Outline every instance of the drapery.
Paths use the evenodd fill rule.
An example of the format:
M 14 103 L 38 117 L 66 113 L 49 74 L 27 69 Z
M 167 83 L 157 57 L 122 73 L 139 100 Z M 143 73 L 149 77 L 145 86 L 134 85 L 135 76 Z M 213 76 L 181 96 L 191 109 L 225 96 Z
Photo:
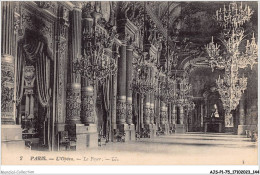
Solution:
M 111 95 L 109 94 L 111 94 L 110 90 L 111 80 L 111 76 L 108 76 L 105 80 L 105 81 L 102 88 L 103 90 L 103 96 L 104 106 L 106 114 L 106 118 L 107 118 L 105 125 L 106 125 L 106 134 L 108 140 L 109 138 L 110 129 L 111 125 L 110 127 L 111 114 L 110 107 L 111 109 L 110 99 Z
M 19 43 L 18 45 L 17 56 L 17 68 L 16 87 L 16 103 L 17 107 L 19 105 L 21 101 L 23 96 L 24 86 L 24 69 L 26 54 L 23 47 L 23 43 Z
M 46 50 L 46 45 L 44 42 L 40 41 L 36 42 L 34 39 L 31 43 L 23 45 L 27 55 L 27 59 L 29 59 L 36 62 L 36 77 L 38 94 L 39 100 L 42 106 L 46 108 L 49 103 L 50 97 L 49 84 L 50 86 L 50 61 L 49 57 L 46 53 L 45 48 Z
M 25 62 L 23 61 L 27 60 L 30 62 L 35 63 L 36 71 L 37 92 L 39 101 L 42 106 L 42 107 L 46 108 L 46 117 L 44 120 L 44 124 L 47 123 L 47 143 L 50 150 L 51 137 L 50 139 L 51 130 L 50 121 L 51 121 L 50 116 L 50 99 L 51 95 L 50 86 L 50 71 L 51 59 L 52 57 L 48 49 L 47 42 L 40 36 L 32 32 L 28 32 L 27 37 L 23 40 L 21 50 L 23 49 L 22 55 L 18 55 L 23 57 L 23 58 L 19 60 Z M 46 139 L 44 136 L 44 144 Z M 45 127 L 44 129 L 44 134 L 45 132 Z

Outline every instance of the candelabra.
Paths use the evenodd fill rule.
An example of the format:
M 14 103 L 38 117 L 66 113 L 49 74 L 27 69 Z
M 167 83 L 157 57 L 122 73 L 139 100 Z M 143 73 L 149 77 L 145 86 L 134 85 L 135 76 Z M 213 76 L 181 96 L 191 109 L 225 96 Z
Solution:
M 240 78 L 238 76 L 238 68 L 244 68 L 250 65 L 252 70 L 253 65 L 256 64 L 258 55 L 257 54 L 257 43 L 256 45 L 254 34 L 252 35 L 252 39 L 251 43 L 247 39 L 247 44 L 244 52 L 239 51 L 241 47 L 240 45 L 244 38 L 244 28 L 241 26 L 247 21 L 249 21 L 253 13 L 250 7 L 246 5 L 243 7 L 242 1 L 240 6 L 235 3 L 230 3 L 230 4 L 227 10 L 224 4 L 224 10 L 221 9 L 216 11 L 216 19 L 222 28 L 222 32 L 220 36 L 220 40 L 224 46 L 225 50 L 221 50 L 219 44 L 215 44 L 213 38 L 211 42 L 206 46 L 206 50 L 209 57 L 209 64 L 213 71 L 215 68 L 224 69 L 225 73 L 223 79 L 219 78 L 216 82 L 218 91 L 221 97 L 222 102 L 225 110 L 225 127 L 233 127 L 233 118 L 231 112 L 233 110 L 237 107 L 242 94 L 246 88 L 247 84 L 247 78 L 244 77 Z

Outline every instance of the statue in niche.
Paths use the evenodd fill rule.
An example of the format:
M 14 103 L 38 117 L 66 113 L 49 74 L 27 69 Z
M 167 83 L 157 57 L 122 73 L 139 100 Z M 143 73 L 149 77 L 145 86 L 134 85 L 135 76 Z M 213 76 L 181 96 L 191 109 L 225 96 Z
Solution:
M 219 117 L 218 108 L 216 104 L 214 104 L 213 108 L 214 108 L 212 113 L 211 116 L 212 117 L 220 118 Z

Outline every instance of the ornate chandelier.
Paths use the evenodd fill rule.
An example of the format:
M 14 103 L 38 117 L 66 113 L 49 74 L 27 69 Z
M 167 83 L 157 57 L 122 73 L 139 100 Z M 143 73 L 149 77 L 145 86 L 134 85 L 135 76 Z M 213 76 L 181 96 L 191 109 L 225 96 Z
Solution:
M 97 22 L 101 15 L 100 13 L 95 11 L 92 15 L 94 19 L 93 27 L 83 27 L 83 35 L 82 33 L 83 41 L 83 55 L 79 58 L 73 62 L 73 72 L 78 73 L 83 77 L 88 78 L 94 82 L 96 80 L 102 84 L 106 78 L 110 75 L 114 75 L 117 70 L 117 58 L 120 56 L 117 54 L 113 56 L 110 50 L 112 48 L 112 44 L 115 37 L 116 30 L 115 27 L 110 27 L 108 31 L 100 25 Z M 84 10 L 88 13 L 86 14 L 89 15 L 89 11 L 91 8 L 88 2 Z M 118 51 L 114 52 L 118 54 Z M 87 17 L 91 18 L 91 16 L 88 16 Z
M 155 87 L 154 88 L 154 83 L 150 80 L 149 71 L 150 73 L 149 65 L 146 63 L 145 62 L 144 57 L 145 59 L 145 54 L 147 54 L 148 53 L 143 53 L 142 57 L 139 60 L 137 64 L 134 64 L 135 72 L 136 76 L 135 74 L 132 84 L 132 88 L 138 93 L 142 95 L 143 95 L 152 91 Z
M 237 105 L 239 104 L 239 100 L 241 99 L 242 94 L 246 88 L 247 86 L 247 78 L 243 76 L 242 78 L 238 78 L 238 71 L 233 71 L 233 68 L 230 68 L 225 74 L 222 80 L 219 76 L 219 78 L 216 82 L 217 86 L 217 88 L 219 92 L 223 106 L 225 110 L 225 125 L 230 127 L 233 126 L 233 118 L 231 112 L 231 111 L 236 109 Z
M 226 52 L 220 50 L 220 45 L 214 43 L 213 38 L 211 42 L 206 46 L 206 50 L 209 56 L 209 63 L 212 69 L 217 68 L 223 69 L 227 68 L 229 64 L 237 64 L 239 68 L 244 68 L 248 65 L 252 66 L 256 63 L 257 59 L 257 43 L 256 45 L 254 34 L 252 35 L 252 39 L 251 43 L 247 40 L 246 50 L 244 53 L 239 51 L 239 47 L 241 43 L 244 38 L 244 28 L 241 26 L 247 21 L 249 21 L 253 13 L 249 6 L 245 5 L 244 10 L 241 1 L 241 6 L 239 6 L 235 3 L 230 3 L 229 7 L 227 10 L 224 4 L 223 12 L 221 9 L 216 11 L 216 17 L 218 22 L 223 29 L 221 34 L 220 39 L 225 48 Z
M 220 38 L 220 40 L 226 49 L 222 50 L 220 49 L 220 45 L 214 43 L 213 38 L 211 42 L 206 46 L 206 50 L 209 57 L 209 64 L 213 71 L 216 68 L 223 69 L 225 70 L 225 74 L 222 80 L 219 76 L 219 78 L 216 82 L 218 91 L 220 95 L 225 111 L 225 127 L 233 127 L 233 119 L 231 111 L 235 109 L 239 103 L 239 101 L 247 85 L 247 78 L 244 77 L 240 78 L 238 76 L 238 68 L 244 68 L 250 65 L 252 70 L 253 65 L 257 63 L 257 43 L 256 45 L 254 34 L 252 35 L 252 39 L 251 43 L 247 39 L 247 44 L 244 52 L 240 52 L 240 45 L 244 38 L 244 28 L 241 26 L 247 21 L 249 21 L 253 13 L 249 6 L 245 5 L 243 8 L 242 1 L 240 6 L 235 3 L 230 3 L 230 4 L 227 10 L 224 4 L 224 10 L 216 10 L 216 18 L 218 22 L 223 29 Z

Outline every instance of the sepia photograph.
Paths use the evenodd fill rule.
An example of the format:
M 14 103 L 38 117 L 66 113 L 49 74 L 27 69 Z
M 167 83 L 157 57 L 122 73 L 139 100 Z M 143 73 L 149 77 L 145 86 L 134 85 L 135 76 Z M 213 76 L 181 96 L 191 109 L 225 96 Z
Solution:
M 1 1 L 1 165 L 8 165 L 258 165 L 258 1 L 48 1 Z M 259 171 L 252 171 L 250 173 L 259 173 Z

